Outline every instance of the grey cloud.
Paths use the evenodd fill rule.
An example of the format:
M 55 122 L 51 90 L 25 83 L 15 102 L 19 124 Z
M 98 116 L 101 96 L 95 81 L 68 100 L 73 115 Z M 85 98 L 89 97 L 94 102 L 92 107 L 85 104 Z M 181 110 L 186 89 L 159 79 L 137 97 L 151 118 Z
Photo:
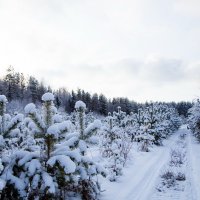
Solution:
M 143 65 L 141 70 L 140 73 L 141 77 L 145 78 L 145 79 L 150 81 L 162 83 L 171 82 L 176 82 L 184 78 L 185 76 L 185 68 L 184 63 L 180 60 L 174 59 L 170 59 L 160 58 L 150 61 L 149 61 Z
M 125 58 L 127 59 L 122 59 L 117 62 L 112 63 L 111 66 L 110 70 L 114 70 L 117 73 L 122 74 L 126 74 L 127 77 L 136 79 L 139 81 L 146 81 L 154 83 L 160 83 L 158 84 L 165 83 L 176 82 L 185 78 L 186 73 L 185 75 L 186 66 L 182 60 L 175 59 L 159 58 L 147 59 L 144 61 L 138 61 L 132 58 Z

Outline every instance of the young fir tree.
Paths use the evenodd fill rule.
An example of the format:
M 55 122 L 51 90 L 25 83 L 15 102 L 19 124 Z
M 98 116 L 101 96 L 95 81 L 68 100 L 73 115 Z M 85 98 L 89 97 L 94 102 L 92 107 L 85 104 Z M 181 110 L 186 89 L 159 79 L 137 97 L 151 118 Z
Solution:
M 190 128 L 195 137 L 200 141 L 200 101 L 198 100 L 193 104 L 192 108 L 189 109 L 188 114 L 189 114 L 188 118 L 187 122 L 188 120 L 188 128 Z
M 54 96 L 50 93 L 47 93 L 42 96 L 43 103 L 43 114 L 41 117 L 34 104 L 30 104 L 25 107 L 25 111 L 28 116 L 26 124 L 27 124 L 29 129 L 26 134 L 33 134 L 32 140 L 36 141 L 33 145 L 37 144 L 39 148 L 27 148 L 26 146 L 27 142 L 23 140 L 24 146 L 12 153 L 6 157 L 2 157 L 2 162 L 4 166 L 4 169 L 1 174 L 1 177 L 5 184 L 2 188 L 2 199 L 33 199 L 37 198 L 42 199 L 53 199 L 57 197 L 62 198 L 65 194 L 66 186 L 70 185 L 69 179 L 70 175 L 74 173 L 77 165 L 72 161 L 70 148 L 61 142 L 60 142 L 63 138 L 63 133 L 69 130 L 69 122 L 63 122 L 57 123 L 54 118 L 55 109 L 53 105 Z M 64 153 L 60 150 L 64 147 L 69 150 Z M 56 144 L 60 143 L 61 146 L 56 146 Z
M 75 105 L 75 107 L 77 114 L 77 123 L 78 121 L 77 131 L 74 132 L 70 134 L 68 134 L 67 139 L 67 143 L 72 151 L 75 151 L 79 153 L 78 158 L 75 162 L 77 166 L 76 170 L 76 174 L 78 174 L 78 178 L 74 180 L 76 185 L 75 189 L 80 195 L 82 199 L 92 199 L 98 199 L 99 194 L 100 192 L 100 187 L 98 182 L 97 179 L 98 174 L 105 176 L 106 174 L 105 170 L 99 165 L 98 165 L 88 157 L 87 153 L 88 145 L 97 141 L 95 137 L 94 136 L 99 128 L 101 127 L 101 124 L 99 120 L 96 120 L 92 123 L 88 124 L 86 128 L 85 121 L 85 116 L 86 104 L 81 101 L 77 101 Z
M 142 142 L 140 146 L 140 149 L 144 151 L 149 151 L 148 145 L 149 146 L 153 143 L 157 145 L 162 145 L 162 141 L 166 138 L 172 133 L 176 130 L 178 129 L 181 124 L 180 118 L 178 114 L 174 108 L 172 108 L 165 104 L 155 103 L 151 103 L 148 108 L 147 106 L 143 111 L 139 110 L 137 115 L 136 116 L 136 121 L 140 127 L 138 133 L 139 133 L 136 138 L 138 142 L 139 141 Z
M 126 113 L 121 111 L 121 107 L 118 107 L 118 112 L 113 112 L 113 116 L 112 117 L 110 112 L 107 118 L 107 126 L 104 127 L 102 140 L 101 141 L 102 156 L 108 158 L 108 162 L 106 165 L 109 171 L 109 180 L 112 181 L 116 181 L 118 177 L 122 175 L 123 166 L 124 166 L 131 148 L 132 147 L 132 143 L 131 138 L 127 132 L 127 128 Z
M 0 95 L 0 131 L 1 141 L 5 141 L 5 146 L 6 144 L 9 149 L 9 145 L 16 143 L 17 146 L 17 143 L 15 142 L 19 142 L 20 136 L 21 138 L 21 133 L 19 128 L 20 128 L 19 126 L 23 119 L 23 115 L 21 114 L 17 114 L 12 117 L 8 114 L 6 114 L 6 104 L 8 103 L 7 99 L 4 95 Z

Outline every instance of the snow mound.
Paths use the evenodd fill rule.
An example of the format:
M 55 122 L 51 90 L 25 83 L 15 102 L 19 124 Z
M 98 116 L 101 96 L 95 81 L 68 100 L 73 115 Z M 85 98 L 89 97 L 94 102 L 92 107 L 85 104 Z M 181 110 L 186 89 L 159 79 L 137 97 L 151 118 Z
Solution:
M 48 92 L 49 93 L 45 93 L 42 97 L 42 100 L 45 101 L 54 101 L 54 95 L 53 94 Z
M 100 129 L 101 127 L 101 121 L 100 120 L 96 120 L 92 123 L 85 129 L 84 134 L 86 135 L 93 131 L 97 129 Z
M 75 172 L 76 168 L 76 164 L 67 156 L 63 155 L 56 155 L 58 156 L 54 156 L 48 160 L 47 164 L 51 166 L 52 167 L 54 166 L 57 161 L 59 163 L 61 167 L 63 167 L 64 170 L 66 174 L 72 173 Z
M 24 109 L 25 113 L 28 114 L 32 114 L 36 111 L 36 107 L 35 104 L 31 103 L 30 103 L 26 105 Z
M 75 109 L 80 109 L 81 108 L 86 109 L 86 104 L 82 101 L 77 101 L 75 105 Z
M 39 161 L 40 160 L 34 159 L 33 159 L 29 162 L 28 171 L 31 177 L 32 176 L 36 173 L 36 171 L 41 169 L 41 165 Z
M 7 103 L 7 99 L 5 95 L 0 95 L 0 102 Z
M 62 121 L 62 116 L 59 114 L 55 114 L 53 117 L 54 124 L 55 123 L 61 123 Z
M 47 135 L 51 135 L 55 138 L 58 138 L 59 134 L 59 130 L 57 125 L 55 124 L 51 126 L 47 129 Z
M 72 125 L 70 121 L 68 120 L 69 121 L 64 121 L 58 124 L 59 130 L 63 131 L 63 130 L 67 129 L 68 131 L 70 129 Z
M 54 194 L 55 192 L 55 185 L 53 181 L 53 179 L 48 173 L 44 172 L 43 172 L 42 176 L 44 183 L 45 187 L 48 188 L 49 193 L 50 193 Z
M 2 189 L 4 188 L 6 184 L 5 180 L 4 180 L 0 178 L 0 190 L 4 190 Z

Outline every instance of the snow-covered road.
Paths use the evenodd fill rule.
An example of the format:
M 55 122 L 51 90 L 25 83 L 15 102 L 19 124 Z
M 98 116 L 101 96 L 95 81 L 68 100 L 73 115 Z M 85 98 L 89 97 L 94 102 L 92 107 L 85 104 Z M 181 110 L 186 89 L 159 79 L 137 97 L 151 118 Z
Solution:
M 118 182 L 110 183 L 112 182 L 106 181 L 103 185 L 103 189 L 105 189 L 105 193 L 104 191 L 101 198 L 103 200 L 113 200 L 111 199 L 120 200 L 161 200 L 166 200 L 170 199 L 177 200 L 200 200 L 200 148 L 200 144 L 196 142 L 195 138 L 191 136 L 190 131 L 186 129 L 186 125 L 181 128 L 175 134 L 165 141 L 164 146 L 160 147 L 155 147 L 152 151 L 147 153 L 141 152 L 136 152 L 133 156 L 133 160 L 131 165 L 124 169 L 124 174 Z M 176 148 L 179 139 L 179 135 L 184 133 L 187 135 L 185 139 L 186 145 L 184 151 L 186 151 L 186 162 L 185 160 L 186 181 L 182 181 L 181 190 L 175 190 L 171 189 L 163 193 L 156 190 L 156 184 L 158 184 L 160 180 L 160 175 L 163 168 L 169 163 L 170 153 L 171 149 Z
M 191 200 L 200 200 L 200 144 L 189 132 L 188 137 L 188 183 L 188 191 L 185 196 L 188 196 L 188 198 L 185 198 L 185 200 L 189 198 Z

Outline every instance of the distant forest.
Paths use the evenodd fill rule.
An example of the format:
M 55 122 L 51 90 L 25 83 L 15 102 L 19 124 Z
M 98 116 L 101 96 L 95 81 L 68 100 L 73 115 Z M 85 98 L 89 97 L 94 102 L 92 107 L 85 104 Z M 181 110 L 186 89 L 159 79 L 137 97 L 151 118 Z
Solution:
M 44 93 L 49 92 L 53 92 L 55 96 L 55 106 L 69 113 L 74 112 L 74 106 L 76 101 L 81 100 L 85 102 L 87 106 L 88 110 L 102 115 L 106 115 L 110 112 L 116 111 L 118 106 L 120 106 L 122 110 L 129 114 L 132 112 L 137 112 L 138 108 L 145 106 L 148 106 L 152 102 L 140 103 L 136 102 L 127 98 L 121 97 L 113 98 L 108 100 L 105 95 L 96 93 L 92 94 L 82 89 L 80 89 L 69 91 L 65 88 L 60 88 L 56 90 L 52 91 L 51 87 L 46 85 L 42 82 L 37 80 L 35 77 L 31 76 L 27 79 L 25 77 L 23 73 L 15 72 L 14 68 L 11 65 L 7 70 L 5 76 L 0 79 L 0 94 L 5 94 L 10 103 L 10 108 L 15 107 L 18 105 L 23 106 L 30 102 L 36 103 L 37 104 L 41 104 L 41 97 Z M 187 116 L 188 109 L 192 106 L 192 102 L 186 102 L 182 101 L 177 103 L 175 102 L 168 102 L 167 104 L 173 105 L 178 111 L 179 115 Z

